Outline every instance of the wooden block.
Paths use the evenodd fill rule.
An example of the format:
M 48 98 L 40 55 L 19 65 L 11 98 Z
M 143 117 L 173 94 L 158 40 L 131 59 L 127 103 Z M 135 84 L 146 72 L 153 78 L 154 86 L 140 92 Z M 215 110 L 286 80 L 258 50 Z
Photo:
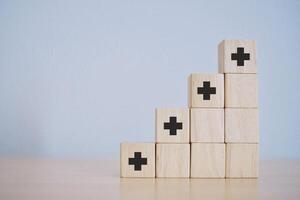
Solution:
M 153 143 L 121 143 L 120 148 L 120 173 L 121 177 L 155 177 L 155 144 Z
M 191 126 L 190 124 L 191 130 L 191 142 L 218 143 L 224 143 L 224 109 L 214 108 L 191 108 Z
M 258 143 L 259 141 L 259 113 L 258 109 L 252 108 L 244 108 L 240 109 L 236 108 L 226 108 L 225 111 L 225 142 L 228 143 Z
M 189 88 L 188 91 L 188 103 L 190 108 L 203 107 L 220 108 L 224 107 L 224 75 L 222 74 L 192 74 L 189 76 L 188 83 Z
M 226 144 L 226 178 L 257 178 L 258 176 L 259 155 L 258 144 Z
M 192 143 L 191 146 L 191 177 L 194 178 L 224 178 L 225 176 L 225 144 L 219 143 L 220 144 L 206 143 Z
M 255 74 L 225 74 L 225 107 L 238 108 L 257 108 L 258 106 L 258 96 L 257 75 Z
M 156 144 L 156 177 L 179 177 L 177 178 L 185 177 L 189 177 L 190 169 L 190 144 Z
M 161 109 L 156 109 L 156 142 L 159 143 L 189 143 L 189 109 L 185 108 L 171 109 L 165 109 L 159 108 Z
M 219 44 L 218 48 L 219 56 L 218 54 L 219 64 L 219 73 L 257 73 L 256 56 L 256 42 L 253 40 L 224 40 Z

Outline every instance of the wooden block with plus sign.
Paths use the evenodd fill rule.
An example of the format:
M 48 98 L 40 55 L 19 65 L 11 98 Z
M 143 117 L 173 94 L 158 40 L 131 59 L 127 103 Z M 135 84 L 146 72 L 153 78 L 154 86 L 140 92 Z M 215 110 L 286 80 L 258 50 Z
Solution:
M 190 144 L 156 144 L 156 177 L 170 177 L 185 178 L 189 177 L 190 173 Z
M 191 138 L 191 142 L 210 143 L 224 143 L 224 109 L 222 108 L 191 108 L 190 120 L 191 122 L 190 126 Z
M 224 75 L 222 74 L 191 74 L 188 79 L 188 103 L 190 108 L 202 108 L 200 107 L 220 108 L 224 107 Z
M 156 109 L 156 142 L 159 143 L 189 143 L 190 136 L 189 135 L 189 109 L 185 108 L 179 108 L 175 109 L 171 108 L 160 108 Z
M 258 177 L 259 161 L 259 153 L 258 144 L 226 144 L 226 178 L 256 178 Z
M 259 143 L 259 110 L 256 108 L 225 108 L 225 142 L 228 143 Z
M 254 40 L 224 40 L 219 44 L 218 49 L 219 69 L 219 73 L 240 73 L 238 74 L 245 73 L 257 73 L 256 56 L 256 44 Z
M 257 75 L 255 74 L 225 74 L 225 107 L 232 108 L 257 108 L 258 106 L 258 86 Z
M 225 176 L 225 144 L 219 143 L 192 143 L 191 146 L 191 177 L 194 178 L 224 178 Z
M 155 177 L 155 144 L 153 143 L 121 143 L 120 148 L 120 176 L 123 177 Z

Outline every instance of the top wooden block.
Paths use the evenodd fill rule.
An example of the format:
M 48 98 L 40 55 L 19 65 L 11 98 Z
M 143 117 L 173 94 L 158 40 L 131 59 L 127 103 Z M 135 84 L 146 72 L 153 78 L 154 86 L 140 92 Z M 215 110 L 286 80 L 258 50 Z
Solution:
M 219 73 L 257 73 L 256 54 L 256 42 L 253 40 L 224 40 L 219 44 L 218 49 L 219 69 Z
M 189 76 L 188 83 L 188 102 L 189 108 L 223 108 L 224 106 L 224 74 L 192 74 Z

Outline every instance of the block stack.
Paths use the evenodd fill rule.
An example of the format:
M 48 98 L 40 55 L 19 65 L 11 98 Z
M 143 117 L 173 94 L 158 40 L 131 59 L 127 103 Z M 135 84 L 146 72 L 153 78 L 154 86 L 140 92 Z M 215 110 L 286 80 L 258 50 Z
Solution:
M 258 160 L 259 124 L 258 101 L 257 65 L 256 64 L 256 46 L 255 41 L 245 40 L 225 40 L 219 44 L 219 72 L 225 74 L 225 132 L 226 154 L 226 177 L 231 178 L 243 178 L 258 177 Z
M 258 178 L 258 145 L 259 133 L 258 118 L 257 75 L 255 42 L 244 40 L 225 40 L 219 44 L 219 74 L 203 74 L 199 73 L 191 74 L 188 79 L 188 108 L 156 108 L 156 131 L 155 143 L 122 143 L 120 155 L 121 171 L 121 177 L 180 177 L 185 178 L 189 177 L 196 178 Z

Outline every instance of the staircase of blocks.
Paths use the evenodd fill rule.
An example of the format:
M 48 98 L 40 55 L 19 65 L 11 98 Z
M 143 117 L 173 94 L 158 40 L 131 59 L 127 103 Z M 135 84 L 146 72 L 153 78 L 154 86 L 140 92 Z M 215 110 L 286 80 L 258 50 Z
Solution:
M 120 143 L 120 177 L 193 178 L 258 178 L 259 152 L 258 146 L 259 140 L 258 84 L 257 79 L 256 48 L 256 43 L 252 40 L 223 40 L 218 47 L 218 74 L 211 74 L 193 73 L 188 78 L 188 108 L 157 108 L 155 112 L 156 117 L 155 138 L 155 143 Z

